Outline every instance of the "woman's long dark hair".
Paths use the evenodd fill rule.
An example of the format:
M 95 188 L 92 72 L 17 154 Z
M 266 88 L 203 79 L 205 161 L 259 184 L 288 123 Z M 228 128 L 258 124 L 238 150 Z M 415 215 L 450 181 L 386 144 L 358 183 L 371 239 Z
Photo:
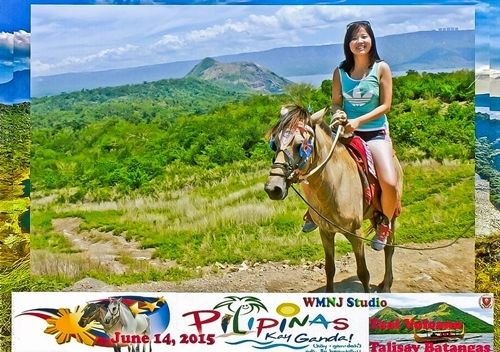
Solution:
M 371 49 L 369 53 L 370 67 L 372 67 L 375 62 L 381 60 L 377 51 L 375 37 L 372 29 L 370 25 L 364 21 L 354 22 L 348 26 L 346 32 L 344 40 L 344 50 L 345 60 L 340 64 L 340 68 L 342 68 L 346 73 L 350 73 L 354 67 L 354 56 L 349 46 L 350 42 L 354 35 L 360 28 L 364 28 L 370 37 L 372 42 Z

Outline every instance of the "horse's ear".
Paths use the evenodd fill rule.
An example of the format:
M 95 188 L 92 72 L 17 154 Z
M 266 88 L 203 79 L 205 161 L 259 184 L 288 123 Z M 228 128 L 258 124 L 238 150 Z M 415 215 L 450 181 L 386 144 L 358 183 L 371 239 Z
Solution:
M 280 116 L 282 117 L 286 115 L 287 113 L 288 115 L 289 110 L 287 106 L 282 106 L 280 110 Z
M 323 119 L 324 115 L 326 114 L 327 108 L 324 108 L 320 110 L 311 115 L 310 120 L 313 126 L 319 123 L 324 120 Z

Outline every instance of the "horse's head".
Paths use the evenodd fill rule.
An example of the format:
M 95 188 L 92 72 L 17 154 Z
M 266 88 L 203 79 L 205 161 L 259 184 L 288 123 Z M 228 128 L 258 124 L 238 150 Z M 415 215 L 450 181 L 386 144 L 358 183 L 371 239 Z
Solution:
M 93 321 L 98 320 L 99 316 L 99 311 L 100 309 L 99 304 L 95 303 L 89 303 L 84 309 L 81 317 L 78 322 L 78 323 L 80 327 L 84 327 L 88 325 L 89 323 Z
M 287 195 L 289 186 L 298 180 L 298 176 L 306 172 L 311 167 L 314 142 L 314 126 L 321 122 L 326 110 L 325 108 L 311 115 L 304 109 L 296 105 L 288 105 L 281 108 L 279 122 L 270 130 L 270 143 L 271 147 L 275 152 L 275 156 L 269 176 L 264 188 L 270 198 L 274 200 L 279 200 L 284 199 Z
M 108 324 L 115 319 L 120 316 L 120 309 L 121 299 L 110 298 L 108 306 L 107 311 L 104 317 L 104 321 L 107 325 Z

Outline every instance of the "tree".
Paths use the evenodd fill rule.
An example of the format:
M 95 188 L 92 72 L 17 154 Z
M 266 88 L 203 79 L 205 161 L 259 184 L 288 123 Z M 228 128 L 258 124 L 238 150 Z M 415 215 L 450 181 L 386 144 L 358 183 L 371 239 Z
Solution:
M 239 296 L 226 296 L 226 300 L 216 305 L 214 309 L 222 308 L 223 307 L 227 307 L 230 312 L 234 313 L 233 326 L 233 332 L 239 334 L 243 334 L 247 331 L 241 331 L 239 327 L 239 315 L 246 315 L 256 310 L 258 312 L 262 309 L 266 311 L 268 310 L 263 303 L 258 298 L 251 296 L 237 297 Z

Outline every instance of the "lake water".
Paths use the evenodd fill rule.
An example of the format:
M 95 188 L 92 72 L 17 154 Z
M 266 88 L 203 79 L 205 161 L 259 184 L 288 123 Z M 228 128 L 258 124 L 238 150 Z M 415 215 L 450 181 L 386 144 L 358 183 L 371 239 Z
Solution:
M 309 75 L 299 76 L 295 76 L 285 77 L 295 83 L 307 83 L 312 85 L 316 87 L 320 86 L 323 80 L 331 79 L 332 77 L 330 73 L 326 74 Z
M 332 79 L 333 68 L 332 72 L 328 73 L 311 75 L 293 76 L 287 76 L 286 78 L 296 83 L 306 83 L 311 84 L 316 87 L 320 86 L 323 80 Z M 447 72 L 451 72 L 459 70 L 453 67 L 453 69 L 449 69 L 427 70 L 417 70 L 417 72 L 426 72 L 430 73 Z M 401 76 L 406 74 L 406 71 L 393 71 L 392 73 L 393 77 Z

